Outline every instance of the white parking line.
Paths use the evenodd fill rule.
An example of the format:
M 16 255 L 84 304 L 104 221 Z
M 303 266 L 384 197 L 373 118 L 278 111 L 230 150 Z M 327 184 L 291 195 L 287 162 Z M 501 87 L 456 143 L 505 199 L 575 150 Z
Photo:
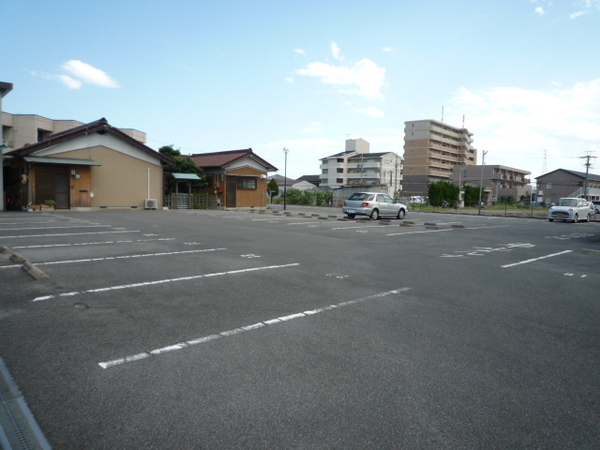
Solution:
M 453 229 L 443 229 L 441 230 L 430 230 L 412 231 L 408 232 L 390 233 L 386 235 L 389 236 L 397 236 L 401 235 L 420 234 L 435 233 L 442 232 L 446 232 L 453 231 Z
M 145 352 L 108 361 L 97 363 L 101 368 L 106 369 L 127 363 L 144 359 L 149 357 L 184 349 L 192 346 L 206 343 L 219 338 L 232 336 L 262 328 L 266 326 L 273 325 L 317 314 L 337 308 L 348 306 L 359 303 L 402 293 L 411 289 L 409 288 L 400 288 L 365 297 L 336 304 L 330 305 L 320 308 L 292 314 L 233 329 L 186 341 Z
M 154 239 L 146 239 L 130 240 L 110 241 L 98 242 L 76 243 L 50 244 L 38 245 L 20 246 L 16 246 L 10 247 L 13 249 L 21 249 L 44 248 L 60 247 L 81 246 L 104 245 L 118 244 L 127 243 L 143 243 L 155 241 L 168 241 L 175 240 L 175 238 L 158 238 Z
M 137 283 L 124 285 L 120 285 L 101 288 L 70 292 L 60 294 L 44 296 L 33 299 L 33 302 L 42 301 L 64 297 L 69 297 L 84 294 L 104 292 L 114 290 L 120 290 L 169 283 L 199 279 L 220 276 L 264 270 L 278 269 L 291 267 L 300 265 L 298 263 L 291 263 L 291 264 L 257 267 L 253 268 L 206 274 L 196 275 L 191 276 Z
M 95 262 L 139 258 L 163 256 L 168 256 L 197 253 L 221 251 L 226 250 L 226 248 L 215 248 L 211 249 L 204 249 L 180 251 L 167 252 L 143 254 L 131 255 L 126 255 L 110 257 L 105 257 L 89 258 L 73 260 L 52 261 L 46 262 L 39 262 L 35 263 L 36 266 L 45 265 L 53 265 L 66 264 L 90 262 Z M 0 266 L 0 269 L 9 268 L 21 267 L 21 265 L 12 265 L 8 266 Z
M 526 264 L 553 257 L 572 252 L 572 250 L 566 250 L 564 251 L 547 255 L 540 257 L 522 261 L 515 263 L 504 265 L 500 267 L 504 268 L 507 268 L 524 264 Z
M 73 224 L 75 225 L 61 226 L 41 226 L 37 227 L 17 228 L 5 228 L 7 229 L 0 228 L 0 231 L 14 231 L 31 230 L 44 229 L 44 230 L 48 229 L 83 228 L 107 228 L 112 226 L 110 225 L 98 225 L 100 224 L 92 225 L 85 225 Z
M 92 232 L 70 233 L 43 234 L 31 235 L 21 235 L 5 236 L 1 236 L 2 239 L 15 238 L 21 238 L 44 237 L 60 237 L 67 236 L 90 235 L 110 234 L 121 233 L 139 233 L 141 230 L 119 230 L 115 231 L 106 231 Z

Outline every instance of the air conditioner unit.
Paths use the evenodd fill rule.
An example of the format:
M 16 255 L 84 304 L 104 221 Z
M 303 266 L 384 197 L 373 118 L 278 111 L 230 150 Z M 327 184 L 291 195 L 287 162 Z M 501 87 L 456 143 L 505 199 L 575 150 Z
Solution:
M 145 202 L 145 206 L 144 206 L 146 210 L 150 210 L 151 209 L 156 210 L 158 206 L 158 203 L 156 199 L 146 199 Z

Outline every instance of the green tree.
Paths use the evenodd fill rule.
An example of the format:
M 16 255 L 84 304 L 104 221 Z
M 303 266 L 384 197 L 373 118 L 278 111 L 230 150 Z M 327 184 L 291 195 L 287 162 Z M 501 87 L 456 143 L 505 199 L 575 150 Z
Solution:
M 279 194 L 279 187 L 277 181 L 273 177 L 269 182 L 267 186 L 268 191 L 271 203 L 272 203 L 272 199 Z
M 459 189 L 458 185 L 445 181 L 439 181 L 430 184 L 428 192 L 429 202 L 432 206 L 443 206 L 446 201 L 448 205 L 453 206 L 458 203 L 459 195 Z
M 163 174 L 165 178 L 165 193 L 171 193 L 175 192 L 175 185 L 176 181 L 172 176 L 173 173 L 191 173 L 199 176 L 201 180 L 192 181 L 192 190 L 197 191 L 206 186 L 206 179 L 202 168 L 198 167 L 189 156 L 183 156 L 179 150 L 170 145 L 171 146 L 162 146 L 158 152 L 170 158 L 173 162 L 173 164 L 163 166 Z
M 464 196 L 465 206 L 477 206 L 479 199 L 479 188 L 480 187 L 476 186 L 467 185 L 463 187 L 465 191 Z

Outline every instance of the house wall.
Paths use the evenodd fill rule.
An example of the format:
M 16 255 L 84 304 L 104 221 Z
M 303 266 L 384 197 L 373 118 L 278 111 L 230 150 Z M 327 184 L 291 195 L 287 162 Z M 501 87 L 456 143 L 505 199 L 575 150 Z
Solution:
M 252 167 L 241 167 L 227 171 L 227 180 L 237 179 L 245 176 L 255 178 L 257 181 L 257 189 L 243 189 L 237 188 L 235 194 L 235 205 L 227 204 L 227 190 L 229 187 L 229 183 L 225 183 L 225 190 L 222 197 L 225 201 L 225 205 L 228 207 L 249 207 L 264 208 L 267 204 L 267 188 L 268 182 L 265 172 Z
M 90 207 L 138 207 L 143 208 L 145 199 L 150 198 L 157 200 L 160 208 L 163 204 L 163 189 L 162 168 L 158 160 L 154 163 L 146 161 L 148 155 L 143 155 L 144 159 L 140 159 L 129 154 L 125 154 L 103 146 L 94 147 L 66 152 L 53 155 L 55 157 L 91 159 L 102 165 L 91 167 L 91 178 Z M 78 190 L 74 187 L 71 194 L 81 196 Z
M 583 178 L 562 170 L 558 170 L 549 174 L 541 176 L 537 178 L 538 186 L 538 200 L 548 205 L 555 202 L 562 197 L 578 196 L 580 194 L 579 190 L 583 187 Z

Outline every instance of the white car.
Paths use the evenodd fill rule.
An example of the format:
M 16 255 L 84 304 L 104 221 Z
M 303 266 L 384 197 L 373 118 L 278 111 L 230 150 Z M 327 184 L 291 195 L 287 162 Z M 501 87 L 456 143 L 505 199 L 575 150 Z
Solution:
M 592 214 L 588 201 L 582 198 L 573 198 L 567 197 L 565 198 L 561 198 L 549 209 L 548 218 L 549 221 L 559 220 L 570 221 L 574 223 L 580 220 L 585 220 L 589 221 Z
M 383 216 L 391 216 L 399 219 L 403 219 L 408 209 L 406 205 L 398 202 L 388 195 L 384 193 L 370 192 L 360 192 L 352 194 L 343 204 L 342 212 L 346 214 L 348 218 L 353 219 L 358 215 L 370 217 L 372 220 L 376 220 Z

